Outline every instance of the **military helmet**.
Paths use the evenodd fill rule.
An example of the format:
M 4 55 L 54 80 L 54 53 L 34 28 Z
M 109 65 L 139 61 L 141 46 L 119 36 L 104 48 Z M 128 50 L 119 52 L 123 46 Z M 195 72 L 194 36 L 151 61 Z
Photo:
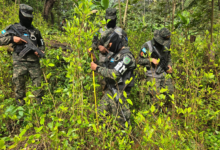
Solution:
M 154 37 L 153 37 L 155 41 L 161 45 L 168 47 L 170 46 L 171 42 L 170 35 L 171 37 L 171 33 L 167 28 L 163 28 L 160 30 L 155 30 L 154 33 Z
M 105 18 L 108 19 L 116 19 L 117 15 L 116 14 L 117 10 L 114 8 L 108 8 L 107 7 L 106 12 Z
M 20 12 L 21 12 L 24 17 L 33 18 L 32 11 L 33 13 L 33 8 L 31 6 L 24 4 L 20 4 L 19 7 Z

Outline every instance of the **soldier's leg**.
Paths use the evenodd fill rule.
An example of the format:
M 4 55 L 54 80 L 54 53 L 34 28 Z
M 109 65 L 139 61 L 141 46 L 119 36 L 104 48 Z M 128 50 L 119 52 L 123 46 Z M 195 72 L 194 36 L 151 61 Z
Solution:
M 40 63 L 38 62 L 29 62 L 29 66 L 28 70 L 30 74 L 30 76 L 32 80 L 32 84 L 33 86 L 38 88 L 37 90 L 33 91 L 33 93 L 36 99 L 38 104 L 41 104 L 42 100 L 43 92 L 41 88 L 40 89 L 41 85 L 41 72 Z
M 14 85 L 15 83 L 15 97 L 16 101 L 19 106 L 23 106 L 25 103 L 26 102 L 22 99 L 25 97 L 25 75 L 27 75 L 28 71 L 27 69 L 26 62 L 22 62 L 17 61 L 13 62 L 13 80 L 12 78 Z
M 171 109 L 172 108 L 172 104 L 171 99 L 169 95 L 172 95 L 174 92 L 174 87 L 172 83 L 172 79 L 171 78 L 165 79 L 165 82 L 163 87 L 167 88 L 168 90 L 167 94 L 166 92 L 166 98 L 167 96 L 166 101 L 165 105 L 166 105 L 168 109 Z
M 122 93 L 120 96 L 120 97 L 122 100 L 123 104 L 120 103 L 120 101 L 117 105 L 113 99 L 112 101 L 111 99 L 110 104 L 112 111 L 113 115 L 117 118 L 118 123 L 123 127 L 121 128 L 125 128 L 125 122 L 128 122 L 128 125 L 130 125 L 130 118 L 131 112 L 130 114 L 129 104 L 128 104 L 126 99 L 123 95 Z M 127 93 L 127 97 L 129 97 L 130 93 L 131 92 L 125 92 Z
M 156 95 L 159 95 L 160 93 L 161 83 L 161 79 L 159 78 L 147 77 L 147 82 L 151 82 L 151 84 L 148 89 L 148 94 L 149 94 L 151 98 L 151 102 L 152 104 L 156 104 L 157 107 L 159 107 L 159 100 Z
M 109 95 L 107 94 L 112 95 L 110 91 L 107 89 L 104 91 L 104 94 L 100 101 L 100 102 L 97 109 L 98 109 L 99 116 L 105 116 L 109 115 L 111 110 L 110 111 L 109 102 L 111 99 L 107 96 Z

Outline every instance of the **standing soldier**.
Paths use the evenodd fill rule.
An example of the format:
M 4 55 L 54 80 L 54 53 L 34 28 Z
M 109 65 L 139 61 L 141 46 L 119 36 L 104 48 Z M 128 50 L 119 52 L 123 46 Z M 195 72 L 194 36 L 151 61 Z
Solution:
M 104 90 L 105 93 L 100 102 L 100 106 L 98 108 L 99 114 L 102 114 L 105 110 L 109 116 L 110 112 L 111 113 L 115 116 L 119 115 L 119 119 L 117 116 L 117 119 L 119 123 L 122 127 L 125 127 L 125 122 L 129 122 L 127 123 L 130 124 L 130 113 L 129 106 L 126 99 L 128 95 L 129 96 L 131 88 L 134 86 L 134 76 L 133 71 L 136 67 L 135 60 L 132 53 L 131 54 L 130 48 L 123 45 L 123 40 L 112 28 L 106 30 L 105 36 L 101 38 L 101 43 L 109 52 L 105 60 L 101 66 L 93 62 L 91 62 L 91 69 L 101 74 L 105 79 L 107 85 L 105 89 Z M 112 99 L 107 95 L 111 95 L 112 98 L 117 92 L 117 96 L 113 99 Z M 132 82 L 125 84 L 126 80 L 130 80 Z M 123 100 L 122 101 L 122 105 L 119 101 L 121 101 L 119 99 Z M 123 94 L 125 90 L 127 94 Z
M 155 81 L 156 91 L 154 87 L 150 86 L 148 91 L 151 97 L 151 101 L 153 102 L 157 102 L 158 103 L 158 98 L 155 96 L 160 93 L 160 89 L 163 88 L 167 87 L 169 91 L 164 94 L 172 94 L 174 90 L 174 88 L 171 81 L 171 78 L 165 78 L 166 74 L 171 74 L 172 72 L 172 68 L 171 55 L 169 49 L 171 43 L 171 39 L 170 38 L 171 34 L 169 30 L 167 28 L 163 28 L 159 31 L 160 30 L 155 30 L 153 39 L 150 41 L 148 41 L 142 45 L 139 56 L 138 63 L 139 64 L 145 66 L 147 69 L 146 75 L 147 77 L 147 81 Z M 156 106 L 159 106 L 157 103 Z M 157 60 L 160 59 L 160 61 Z
M 128 40 L 126 32 L 122 29 L 116 26 L 117 15 L 116 14 L 116 9 L 114 8 L 108 8 L 107 10 L 106 8 L 106 13 L 105 18 L 107 23 L 108 19 L 109 21 L 104 28 L 105 29 L 101 28 L 99 30 L 100 35 L 101 33 L 101 37 L 106 35 L 106 29 L 110 29 L 110 28 L 114 29 L 115 32 L 119 34 L 120 38 L 122 38 L 122 41 L 124 46 L 128 46 Z M 99 62 L 102 63 L 105 59 L 106 55 L 108 52 L 108 51 L 104 46 L 100 45 L 100 38 L 97 32 L 93 39 L 92 45 L 92 49 L 94 50 L 98 50 L 100 51 L 99 56 Z
M 31 6 L 24 4 L 20 4 L 19 13 L 19 17 L 20 23 L 16 23 L 7 27 L 4 31 L 3 29 L 1 36 L 0 34 L 0 45 L 7 45 L 11 43 L 13 44 L 13 46 L 14 50 L 12 55 L 13 59 L 13 82 L 15 85 L 15 97 L 16 101 L 19 106 L 23 106 L 25 104 L 24 97 L 26 96 L 25 91 L 25 76 L 29 73 L 32 80 L 33 87 L 34 86 L 38 88 L 37 90 L 33 92 L 38 103 L 39 104 L 41 104 L 42 100 L 43 92 L 40 88 L 41 86 L 41 72 L 38 53 L 33 51 L 28 52 L 24 57 L 20 57 L 19 54 L 25 47 L 25 43 L 27 43 L 28 42 L 20 38 L 17 34 L 17 33 L 12 30 L 12 26 L 16 29 L 23 35 L 29 37 L 32 42 L 43 52 L 45 50 L 44 41 L 41 35 L 39 30 L 38 30 L 32 25 L 33 15 L 32 16 L 33 9 Z

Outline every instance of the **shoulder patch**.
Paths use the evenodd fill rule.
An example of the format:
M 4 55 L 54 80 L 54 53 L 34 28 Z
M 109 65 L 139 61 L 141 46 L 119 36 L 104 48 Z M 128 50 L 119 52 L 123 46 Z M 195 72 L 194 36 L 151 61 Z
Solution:
M 131 58 L 129 56 L 125 56 L 123 59 L 123 63 L 126 65 L 127 65 L 131 62 Z
M 146 48 L 142 48 L 142 52 L 146 53 L 147 52 Z
M 2 30 L 1 33 L 4 34 L 7 32 L 4 30 Z

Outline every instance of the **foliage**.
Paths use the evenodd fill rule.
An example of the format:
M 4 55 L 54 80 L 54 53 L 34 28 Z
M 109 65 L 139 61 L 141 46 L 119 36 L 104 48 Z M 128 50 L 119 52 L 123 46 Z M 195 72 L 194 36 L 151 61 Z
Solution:
M 193 43 L 189 43 L 188 32 L 195 29 L 190 25 L 194 18 L 190 16 L 188 10 L 177 13 L 175 23 L 180 25 L 172 34 L 172 43 L 171 50 L 174 73 L 172 77 L 175 87 L 175 91 L 173 95 L 165 95 L 161 94 L 166 88 L 162 89 L 158 96 L 160 98 L 162 110 L 158 110 L 151 103 L 147 94 L 148 87 L 156 84 L 153 82 L 146 82 L 144 73 L 147 69 L 138 65 L 135 71 L 136 76 L 135 81 L 135 85 L 128 100 L 132 114 L 131 117 L 131 125 L 122 130 L 115 120 L 115 116 L 104 117 L 101 115 L 98 116 L 98 122 L 103 122 L 98 124 L 95 115 L 95 104 L 93 94 L 92 76 L 90 68 L 90 57 L 87 53 L 87 49 L 91 46 L 93 36 L 99 28 L 105 26 L 104 13 L 103 8 L 97 13 L 95 18 L 90 12 L 95 4 L 90 1 L 82 1 L 77 2 L 77 7 L 72 8 L 70 15 L 73 19 L 69 19 L 65 28 L 66 32 L 62 34 L 60 31 L 49 29 L 49 25 L 43 21 L 41 14 L 36 12 L 34 15 L 34 26 L 40 30 L 47 44 L 52 40 L 70 44 L 71 49 L 64 51 L 61 48 L 57 49 L 53 49 L 48 46 L 46 50 L 46 59 L 42 59 L 41 62 L 43 77 L 42 87 L 45 91 L 42 108 L 35 103 L 32 93 L 34 89 L 31 85 L 30 79 L 27 80 L 27 91 L 25 100 L 27 104 L 23 107 L 16 106 L 14 98 L 14 88 L 11 80 L 12 76 L 12 63 L 11 56 L 7 51 L 8 47 L 0 47 L 0 59 L 1 57 L 0 74 L 0 149 L 76 149 L 180 149 L 219 149 L 220 141 L 219 126 L 220 128 L 219 116 L 220 104 L 219 100 L 220 94 L 219 59 L 218 32 L 220 27 L 218 23 L 214 27 L 214 41 L 213 48 L 217 56 L 215 62 L 211 65 L 207 65 L 208 55 L 209 35 L 209 31 L 198 31 L 197 40 Z M 143 18 L 141 10 L 136 10 L 135 6 L 140 5 L 136 0 L 129 3 L 127 31 L 129 41 L 129 45 L 136 58 L 139 54 L 140 47 L 145 42 L 153 38 L 153 34 L 152 30 L 161 28 L 163 23 L 152 17 L 151 11 L 156 15 L 163 5 L 158 1 L 155 6 L 148 5 L 152 10 L 147 10 L 148 14 Z M 6 6 L 0 14 L 0 24 L 1 30 L 8 25 L 18 21 L 18 17 L 15 12 L 18 12 L 18 6 L 4 4 Z M 98 81 L 101 77 L 96 73 L 96 87 L 98 103 L 102 95 L 101 88 Z M 169 96 L 171 100 L 171 110 L 167 106 L 165 98 Z M 122 15 L 126 4 L 122 4 Z M 169 27 L 171 22 L 164 24 Z

